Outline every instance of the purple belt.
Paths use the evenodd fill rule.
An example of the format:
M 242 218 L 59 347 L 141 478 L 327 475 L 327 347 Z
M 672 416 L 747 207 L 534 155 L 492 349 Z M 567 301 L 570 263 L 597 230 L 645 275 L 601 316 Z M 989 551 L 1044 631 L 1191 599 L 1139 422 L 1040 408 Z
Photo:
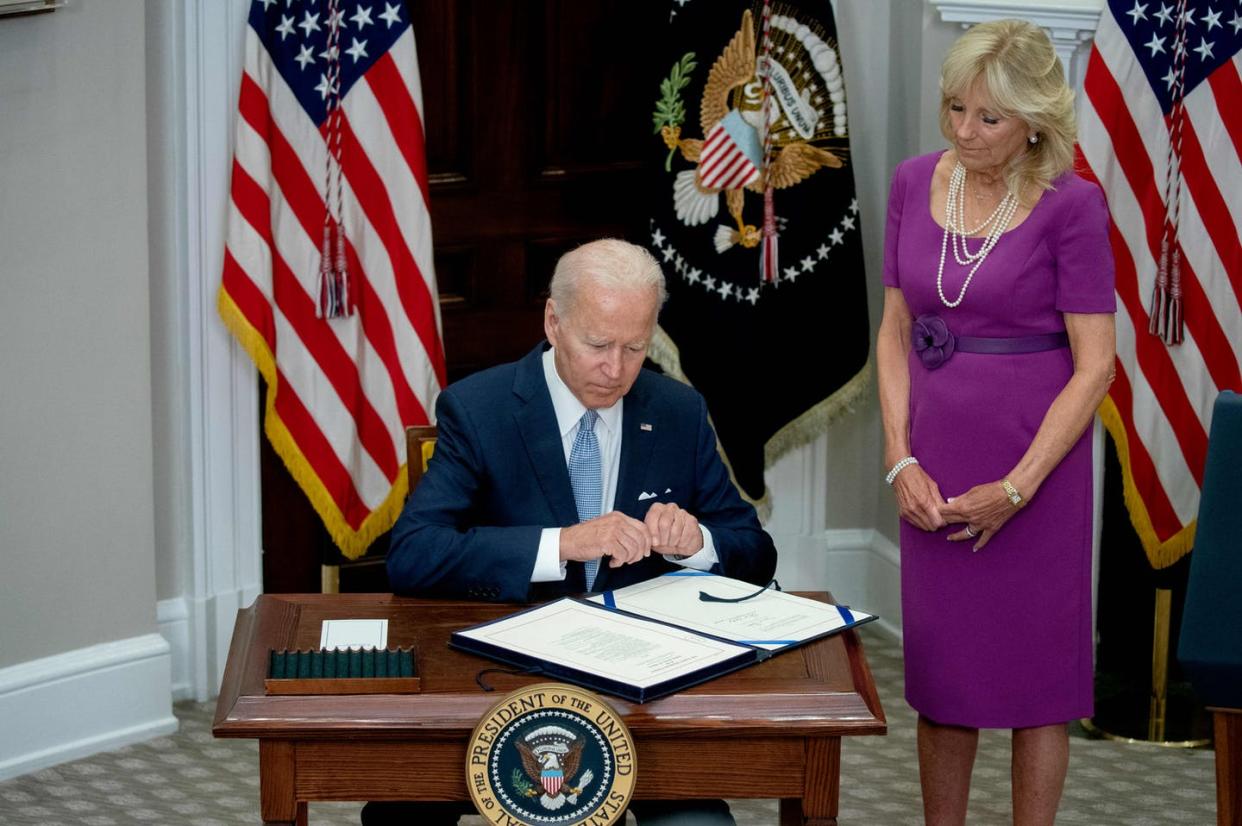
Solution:
M 917 317 L 912 326 L 912 347 L 927 369 L 938 369 L 957 351 L 981 354 L 1027 354 L 1069 347 L 1069 339 L 1066 332 L 1002 338 L 955 336 L 942 318 L 933 314 L 927 314 Z
M 1069 347 L 1068 333 L 1064 332 L 1009 338 L 994 338 L 958 336 L 956 340 L 956 351 L 986 354 L 1019 354 L 1032 353 Z

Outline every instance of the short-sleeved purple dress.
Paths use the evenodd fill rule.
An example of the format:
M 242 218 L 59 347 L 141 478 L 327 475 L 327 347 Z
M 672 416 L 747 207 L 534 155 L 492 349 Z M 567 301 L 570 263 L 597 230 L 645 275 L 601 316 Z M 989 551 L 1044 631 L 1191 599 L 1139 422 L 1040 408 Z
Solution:
M 1084 434 L 1026 505 L 976 554 L 970 542 L 949 542 L 945 537 L 963 527 L 956 524 L 932 533 L 901 523 L 902 598 L 907 700 L 916 711 L 941 724 L 986 728 L 1013 728 L 1046 725 L 1091 715 L 1093 708 L 1091 601 L 1092 476 L 1089 434 Z M 1065 331 L 1063 313 L 1110 313 L 1115 311 L 1113 263 L 1108 238 L 1108 212 L 1100 189 L 1070 173 L 1058 179 L 1023 222 L 1004 234 L 977 272 L 961 305 L 950 310 L 938 298 L 936 280 L 943 231 L 930 212 L 930 184 L 941 152 L 904 161 L 895 172 L 888 209 L 884 284 L 900 288 L 913 316 L 936 314 L 955 335 L 997 338 L 1023 337 Z M 935 370 L 910 352 L 910 449 L 947 499 L 1006 476 L 1028 449 L 1051 403 L 1072 376 L 1072 353 L 1066 347 L 1021 355 L 956 352 Z M 955 301 L 970 268 L 959 266 L 948 252 L 943 277 L 945 296 Z

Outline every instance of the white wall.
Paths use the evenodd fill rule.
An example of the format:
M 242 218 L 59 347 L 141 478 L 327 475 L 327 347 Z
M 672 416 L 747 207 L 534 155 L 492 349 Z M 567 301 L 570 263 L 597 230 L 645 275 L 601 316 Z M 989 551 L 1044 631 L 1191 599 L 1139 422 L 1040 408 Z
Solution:
M 5 560 L 0 607 L 0 666 L 154 629 L 152 463 L 146 226 L 145 111 L 141 4 L 121 4 L 106 10 L 90 2 L 50 15 L 0 20 L 0 269 L 4 289 L 0 302 L 0 508 L 0 552 Z
M 7 730 L 0 744 L 0 777 L 87 747 L 94 737 L 118 743 L 117 728 L 138 736 L 173 726 L 168 693 L 168 647 L 155 634 L 152 444 L 148 294 L 143 6 L 138 2 L 103 3 L 86 0 L 53 14 L 0 20 L 0 559 L 0 716 Z M 53 680 L 63 686 L 107 670 L 96 689 L 118 689 L 129 676 L 142 680 L 129 708 L 113 715 L 104 696 L 64 708 L 44 705 L 38 690 Z

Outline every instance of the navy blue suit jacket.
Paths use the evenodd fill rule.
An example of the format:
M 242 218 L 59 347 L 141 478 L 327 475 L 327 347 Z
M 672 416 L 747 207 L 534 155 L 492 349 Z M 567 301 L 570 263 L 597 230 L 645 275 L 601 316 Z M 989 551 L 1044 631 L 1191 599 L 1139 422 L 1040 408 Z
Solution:
M 436 404 L 438 439 L 428 470 L 408 500 L 392 532 L 387 568 L 395 592 L 427 596 L 512 601 L 540 600 L 585 590 L 581 563 L 569 563 L 565 581 L 530 584 L 542 529 L 575 525 L 578 518 L 556 417 L 541 363 L 543 343 L 519 361 L 479 372 L 443 390 Z M 764 585 L 775 571 L 776 553 L 771 537 L 760 527 L 753 507 L 740 498 L 719 455 L 701 395 L 674 380 L 643 369 L 625 398 L 620 463 L 614 509 L 641 520 L 654 502 L 672 502 L 694 515 L 712 534 L 719 560 L 714 572 Z M 602 564 L 594 587 L 608 591 L 680 568 L 655 552 L 641 561 L 615 568 Z M 645 491 L 658 496 L 639 500 Z

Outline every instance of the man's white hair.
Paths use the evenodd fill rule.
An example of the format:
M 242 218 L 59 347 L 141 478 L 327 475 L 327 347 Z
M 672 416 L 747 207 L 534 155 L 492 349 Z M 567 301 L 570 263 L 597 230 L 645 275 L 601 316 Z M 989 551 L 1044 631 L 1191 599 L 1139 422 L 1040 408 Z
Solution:
M 664 276 L 656 259 L 644 248 L 619 239 L 608 238 L 589 242 L 566 253 L 559 259 L 552 277 L 549 290 L 559 315 L 564 316 L 570 312 L 581 289 L 597 286 L 615 289 L 638 290 L 645 288 L 653 290 L 657 299 L 657 308 L 662 307 L 667 297 Z

